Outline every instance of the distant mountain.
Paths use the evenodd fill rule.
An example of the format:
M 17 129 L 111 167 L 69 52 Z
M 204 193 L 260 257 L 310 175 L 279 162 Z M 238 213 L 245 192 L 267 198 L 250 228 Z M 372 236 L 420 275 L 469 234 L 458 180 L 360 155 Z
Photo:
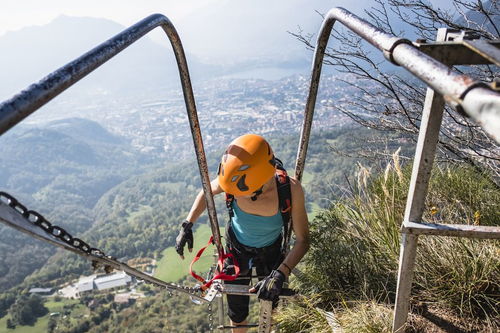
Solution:
M 9 32 L 0 37 L 0 71 L 2 75 L 0 82 L 0 101 L 10 97 L 17 92 L 85 53 L 127 28 L 108 19 L 60 16 L 47 25 L 29 27 L 13 32 Z M 139 91 L 160 85 L 179 85 L 179 76 L 174 56 L 167 37 L 162 45 L 156 43 L 146 37 L 136 42 L 82 80 L 76 84 L 77 89 L 84 89 L 118 91 L 125 93 L 130 90 Z M 201 64 L 187 54 L 188 62 L 192 70 L 209 72 L 211 67 L 207 65 Z
M 109 132 L 96 122 L 86 119 L 78 118 L 67 118 L 50 122 L 43 126 L 45 129 L 54 131 L 85 142 L 92 142 L 100 145 L 105 144 L 115 144 L 117 145 L 126 143 L 125 139 L 112 134 Z
M 98 18 L 60 16 L 47 25 L 29 27 L 0 36 L 0 72 L 2 76 L 0 83 L 0 101 L 4 100 L 78 57 L 127 28 L 110 20 Z M 146 36 L 129 47 L 75 85 L 72 91 L 78 90 L 91 91 L 103 90 L 108 91 L 118 91 L 125 94 L 131 91 L 138 93 L 142 90 L 150 89 L 159 86 L 179 86 L 179 75 L 174 55 L 167 37 L 160 45 Z M 293 49 L 272 56 L 242 57 L 238 54 L 229 61 L 227 57 L 209 63 L 190 53 L 190 48 L 184 43 L 188 64 L 193 81 L 227 75 L 259 68 L 275 67 L 284 68 L 307 68 L 309 54 L 297 55 Z M 191 48 L 197 49 L 200 43 L 193 40 Z M 235 41 L 225 41 L 230 44 Z
M 19 126 L 2 136 L 0 142 L 0 158 L 2 162 L 2 171 L 0 177 L 0 188 L 11 190 L 25 196 L 30 199 L 53 188 L 69 193 L 82 204 L 87 207 L 91 207 L 102 194 L 106 187 L 114 184 L 139 171 L 141 166 L 144 162 L 145 155 L 138 153 L 130 146 L 128 140 L 115 136 L 93 121 L 75 118 L 50 122 L 45 125 L 38 127 Z M 78 177 L 86 186 L 72 186 Z M 66 182 L 63 187 L 54 186 Z M 92 189 L 92 184 L 100 190 Z M 53 203 L 48 195 L 49 202 Z
M 43 126 L 37 127 L 17 126 L 0 138 L 0 158 L 2 165 L 0 176 L 0 191 L 6 191 L 15 197 L 26 206 L 41 213 L 50 221 L 68 230 L 74 235 L 89 229 L 93 222 L 93 207 L 102 196 L 113 187 L 132 176 L 143 172 L 151 164 L 144 160 L 144 156 L 131 148 L 127 140 L 111 134 L 98 124 L 89 120 L 72 118 L 50 122 Z M 0 281 L 0 290 L 20 283 L 26 276 L 42 266 L 54 252 L 54 248 L 43 244 L 0 223 Z

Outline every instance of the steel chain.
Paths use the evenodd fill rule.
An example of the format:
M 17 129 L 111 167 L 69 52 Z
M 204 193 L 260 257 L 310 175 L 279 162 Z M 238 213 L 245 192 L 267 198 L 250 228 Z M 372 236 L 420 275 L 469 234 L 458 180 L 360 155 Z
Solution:
M 0 192 L 0 198 L 4 203 L 13 208 L 34 225 L 39 227 L 46 232 L 67 244 L 88 254 L 98 257 L 106 257 L 111 259 L 115 259 L 110 256 L 106 256 L 104 252 L 96 248 L 91 247 L 81 239 L 74 237 L 64 229 L 58 226 L 52 224 L 48 221 L 39 213 L 32 210 L 28 210 L 25 206 L 18 202 L 18 200 L 11 195 L 5 192 Z
M 0 191 L 0 200 L 14 209 L 34 225 L 40 227 L 41 229 L 67 244 L 75 248 L 80 250 L 89 255 L 108 259 L 116 262 L 116 258 L 107 255 L 101 250 L 96 248 L 90 247 L 87 243 L 80 239 L 73 236 L 61 227 L 52 224 L 48 221 L 39 213 L 33 210 L 29 210 L 10 194 Z M 181 285 L 175 285 L 175 287 L 185 290 L 187 293 L 196 294 L 198 293 L 197 288 L 189 287 Z M 113 267 L 104 264 L 104 268 L 106 272 L 113 270 Z M 165 288 L 165 286 L 151 281 L 146 281 L 158 287 Z M 96 261 L 92 261 L 93 268 L 98 268 L 101 264 Z M 139 280 L 143 280 L 142 278 L 135 276 Z M 120 264 L 128 267 L 130 266 L 120 263 Z

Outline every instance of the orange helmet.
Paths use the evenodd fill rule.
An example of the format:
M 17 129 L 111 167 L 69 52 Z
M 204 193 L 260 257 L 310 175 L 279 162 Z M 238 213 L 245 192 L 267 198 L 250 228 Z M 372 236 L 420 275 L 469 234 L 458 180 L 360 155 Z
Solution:
M 265 139 L 258 135 L 252 134 L 247 134 L 237 138 L 232 141 L 223 155 L 219 166 L 218 175 L 219 184 L 223 190 L 227 193 L 238 196 L 243 196 L 250 195 L 259 190 L 275 173 L 275 161 L 273 151 Z

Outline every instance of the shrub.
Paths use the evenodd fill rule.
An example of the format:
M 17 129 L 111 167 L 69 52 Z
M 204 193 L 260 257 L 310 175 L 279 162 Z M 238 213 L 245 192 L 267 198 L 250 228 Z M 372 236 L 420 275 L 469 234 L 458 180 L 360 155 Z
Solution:
M 12 318 L 12 323 L 15 325 L 34 325 L 38 317 L 42 317 L 48 313 L 48 309 L 44 305 L 44 300 L 40 296 L 36 295 L 23 295 L 10 307 L 9 312 Z
M 304 273 L 294 281 L 294 285 L 303 293 L 310 295 L 318 295 L 317 307 L 349 314 L 353 308 L 344 304 L 355 304 L 356 314 L 362 309 L 365 313 L 374 312 L 373 316 L 382 315 L 394 301 L 399 257 L 400 234 L 399 230 L 403 217 L 411 171 L 408 167 L 401 170 L 396 157 L 388 166 L 383 174 L 371 177 L 369 170 L 361 168 L 356 189 L 317 216 L 311 224 L 311 247 L 304 261 Z M 420 237 L 411 300 L 436 304 L 464 318 L 483 318 L 494 323 L 499 321 L 500 298 L 500 258 L 496 241 L 461 238 L 427 236 Z M 455 166 L 440 167 L 433 169 L 423 220 L 438 223 L 449 223 L 491 225 L 498 223 L 498 208 L 500 204 L 500 190 L 486 178 L 469 167 Z M 311 314 L 303 304 L 297 304 L 305 311 Z M 286 322 L 286 316 L 281 319 Z

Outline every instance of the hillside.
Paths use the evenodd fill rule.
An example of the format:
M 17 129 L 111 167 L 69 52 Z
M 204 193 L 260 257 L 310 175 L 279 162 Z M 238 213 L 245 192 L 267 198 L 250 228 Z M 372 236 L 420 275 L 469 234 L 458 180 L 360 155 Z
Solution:
M 133 174 L 144 170 L 144 161 L 126 149 L 126 141 L 111 135 L 92 122 L 71 119 L 51 123 L 42 129 L 30 129 L 9 133 L 10 139 L 22 144 L 25 154 L 38 154 L 29 147 L 35 142 L 41 149 L 46 181 L 40 188 L 11 188 L 13 194 L 30 202 L 29 207 L 48 212 L 47 217 L 52 223 L 65 226 L 67 230 L 109 254 L 122 259 L 142 257 L 158 257 L 165 248 L 173 245 L 180 221 L 184 219 L 200 186 L 199 173 L 196 163 L 192 160 L 168 163 L 140 175 Z M 355 176 L 351 157 L 335 155 L 331 152 L 330 144 L 337 149 L 349 151 L 353 154 L 360 150 L 360 142 L 371 141 L 373 150 L 386 149 L 386 142 L 377 137 L 373 131 L 356 128 L 346 128 L 317 134 L 312 137 L 304 181 L 308 200 L 309 212 L 314 213 L 320 206 L 327 207 L 331 193 L 341 194 L 345 186 L 345 179 Z M 84 260 L 60 251 L 53 257 L 54 249 L 31 242 L 27 249 L 43 253 L 36 258 L 28 257 L 23 252 L 3 257 L 4 278 L 13 282 L 5 287 L 53 286 L 91 272 L 91 265 Z M 277 155 L 284 161 L 287 168 L 293 175 L 297 137 L 269 137 Z M 4 235 L 11 235 L 16 242 L 2 241 L 6 253 L 12 253 L 16 245 L 30 242 L 25 236 L 8 229 Z M 16 172 L 11 168 L 8 184 L 17 185 L 11 179 L 18 173 L 35 174 L 37 162 L 32 164 L 27 164 Z M 209 171 L 215 172 L 219 158 L 219 154 L 209 154 Z M 217 202 L 220 225 L 226 221 L 226 213 L 220 198 Z M 20 261 L 25 270 L 13 276 L 13 261 Z M 10 145 L 3 145 L 7 157 L 19 158 L 9 154 Z M 7 165 L 16 166 L 21 160 L 12 160 Z M 47 138 L 53 138 L 64 147 L 59 146 Z M 205 222 L 207 217 L 201 217 L 200 224 Z M 195 247 L 201 246 L 200 241 L 195 241 Z M 76 155 L 72 148 L 82 152 Z M 74 218 L 78 212 L 81 221 Z M 354 135 L 359 141 L 351 140 Z M 30 274 L 35 268 L 39 268 L 36 272 Z M 143 167 L 135 169 L 136 164 Z M 11 295 L 10 291 L 3 296 Z M 19 284 L 25 276 L 24 282 Z
M 81 236 L 87 242 L 118 258 L 131 258 L 143 256 L 154 256 L 167 247 L 173 245 L 179 223 L 185 218 L 195 196 L 200 189 L 199 171 L 195 161 L 190 160 L 184 162 L 170 163 L 145 174 L 130 178 L 105 193 L 96 204 L 92 213 L 95 223 Z M 309 212 L 329 205 L 331 193 L 341 194 L 347 186 L 345 179 L 354 176 L 352 165 L 352 157 L 333 155 L 329 147 L 333 144 L 337 149 L 348 150 L 354 155 L 357 151 L 350 145 L 360 145 L 350 137 L 355 133 L 362 143 L 373 138 L 372 146 L 374 150 L 387 148 L 385 140 L 378 141 L 371 131 L 353 128 L 321 133 L 311 139 L 310 151 L 305 171 L 304 180 Z M 85 265 L 81 259 L 74 258 L 70 260 L 63 256 L 41 270 L 36 279 L 40 281 L 49 281 L 55 278 L 69 274 L 80 274 Z M 276 153 L 285 163 L 285 167 L 293 174 L 294 160 L 296 152 L 296 137 L 269 137 Z M 208 154 L 210 176 L 213 177 L 219 161 L 218 154 Z M 219 197 L 217 201 L 220 225 L 226 222 L 226 211 Z M 200 221 L 206 221 L 205 214 Z M 67 265 L 62 265 L 61 260 L 65 261 Z M 335 157 L 335 163 L 330 162 Z M 374 162 L 366 160 L 367 164 Z M 72 271 L 76 266 L 78 271 Z
M 92 208 L 104 193 L 125 179 L 145 168 L 146 156 L 133 152 L 126 140 L 111 134 L 94 122 L 81 119 L 68 119 L 49 123 L 42 127 L 18 127 L 4 135 L 0 143 L 0 158 L 2 162 L 2 172 L 0 176 L 0 189 L 10 193 L 28 207 L 37 211 L 75 234 L 81 233 L 92 225 L 94 216 Z M 18 284 L 35 269 L 41 267 L 54 252 L 54 249 L 2 225 L 0 229 L 0 252 L 5 255 L 0 256 L 0 288 L 4 290 Z M 15 256 L 7 255 L 15 252 Z
M 411 172 L 410 165 L 402 164 L 396 156 L 383 171 L 361 170 L 359 181 L 344 197 L 335 199 L 329 208 L 317 216 L 311 224 L 311 247 L 303 263 L 303 274 L 295 279 L 294 286 L 308 297 L 293 304 L 279 315 L 283 332 L 330 332 L 331 328 L 324 315 L 324 311 L 334 313 L 334 322 L 348 332 L 391 332 L 396 287 L 401 235 L 400 227 L 403 217 Z M 420 236 L 412 292 L 412 306 L 406 332 L 496 332 L 500 326 L 499 298 L 500 284 L 500 264 L 498 240 L 472 239 L 454 237 Z M 500 203 L 500 190 L 490 179 L 470 167 L 455 165 L 441 165 L 434 168 L 427 197 L 423 219 L 428 222 L 490 226 L 498 226 L 498 207 Z
M 394 273 L 396 269 L 399 237 L 398 227 L 404 205 L 408 168 L 399 176 L 396 166 L 385 176 L 377 176 L 376 170 L 388 163 L 375 158 L 377 153 L 392 153 L 401 146 L 406 155 L 411 154 L 411 141 L 404 138 L 381 136 L 375 132 L 359 128 L 345 128 L 318 133 L 312 136 L 304 177 L 309 212 L 317 215 L 320 208 L 330 208 L 311 220 L 314 242 L 306 261 L 306 275 L 294 282 L 301 292 L 312 296 L 323 293 L 332 285 L 339 289 L 316 305 L 328 312 L 339 298 L 346 297 L 361 304 L 351 310 L 371 316 L 382 316 L 384 323 L 391 323 L 387 317 L 395 286 Z M 79 236 L 93 246 L 121 259 L 148 257 L 162 259 L 161 252 L 173 245 L 179 223 L 185 216 L 199 187 L 199 173 L 194 160 L 170 162 L 151 169 L 134 169 L 134 165 L 144 165 L 144 161 L 126 149 L 127 142 L 112 135 L 92 122 L 72 119 L 49 124 L 42 129 L 24 129 L 9 134 L 23 152 L 20 157 L 11 151 L 12 147 L 0 146 L 5 155 L 17 158 L 36 152 L 25 149 L 35 143 L 42 153 L 42 165 L 47 165 L 47 175 L 55 175 L 42 188 L 54 198 L 32 203 L 38 208 L 43 203 L 50 207 L 54 203 L 75 200 L 75 206 L 82 210 L 85 217 L 81 224 L 68 223 L 68 230 L 81 229 Z M 126 325 L 151 331 L 176 325 L 196 331 L 207 328 L 206 307 L 196 307 L 185 297 L 169 297 L 167 293 L 152 290 L 146 301 L 93 321 L 81 320 L 66 325 L 65 332 L 80 327 L 92 327 L 90 332 L 119 331 Z M 430 202 L 450 213 L 457 212 L 470 220 L 476 210 L 481 212 L 481 223 L 487 223 L 495 213 L 490 201 L 499 196 L 486 180 L 465 171 L 467 177 L 473 176 L 467 191 L 457 192 L 453 186 L 462 175 L 451 170 L 438 174 Z M 27 270 L 17 275 L 10 273 L 18 282 L 11 284 L 24 288 L 31 286 L 53 286 L 91 272 L 90 263 L 60 251 L 52 258 L 53 249 L 45 248 L 41 251 L 30 243 L 26 250 L 42 253 L 37 257 L 21 259 L 27 269 L 41 268 L 33 273 Z M 273 149 L 292 173 L 298 137 L 269 137 Z M 419 280 L 419 296 L 425 302 L 436 302 L 435 298 L 424 291 L 429 287 L 437 293 L 446 293 L 450 285 L 464 283 L 457 280 L 431 287 L 428 282 L 437 280 L 432 275 L 443 271 L 425 266 L 424 279 Z M 297 332 L 297 316 L 316 317 L 307 304 L 295 304 L 280 315 L 285 332 Z M 114 184 L 102 183 L 102 191 L 86 191 L 84 183 L 93 179 L 106 179 L 110 171 L 123 177 Z M 386 230 L 379 235 L 385 241 L 372 243 L 363 237 L 369 233 L 355 223 L 372 220 L 376 224 L 374 230 Z M 60 164 L 79 166 L 72 171 L 94 176 L 88 178 L 64 173 L 62 180 L 72 180 L 76 186 L 62 187 L 56 181 L 61 174 Z M 4 233 L 13 237 L 1 242 L 3 253 L 13 253 L 14 246 L 25 242 L 18 233 L 8 230 Z M 356 177 L 356 162 L 373 169 L 362 174 L 373 173 L 373 183 Z M 43 200 L 40 190 L 19 186 L 20 193 L 33 200 Z M 474 298 L 487 293 L 482 308 L 496 303 L 490 291 L 480 288 L 470 295 Z M 450 299 L 445 307 L 431 308 L 431 314 L 444 308 L 458 322 L 456 301 Z M 2 268 L 13 268 L 13 262 L 23 257 L 23 252 L 3 257 Z M 16 288 L 1 294 L 0 303 L 8 308 Z M 220 155 L 208 154 L 209 168 L 213 176 Z M 222 202 L 217 200 L 219 223 L 223 224 L 227 216 Z M 14 182 L 16 162 L 10 161 L 8 184 L 23 184 Z M 484 266 L 482 271 L 491 282 L 497 271 L 491 266 Z M 35 172 L 37 163 L 20 167 L 19 172 Z M 319 328 L 304 320 L 302 329 L 322 332 Z M 361 252 L 353 252 L 353 245 L 364 250 L 376 245 L 377 249 L 367 250 L 368 258 Z M 180 308 L 189 309 L 197 314 L 189 320 Z M 52 222 L 63 225 L 65 220 L 51 214 Z M 104 302 L 99 313 L 105 314 L 112 303 Z M 72 214 L 72 207 L 63 206 L 60 214 Z M 128 172 L 118 173 L 118 163 L 130 168 Z M 448 267 L 450 258 L 444 258 L 437 267 Z M 49 143 L 61 142 L 64 148 L 57 149 Z M 479 251 L 492 251 L 492 247 L 487 243 Z M 195 248 L 201 247 L 205 240 L 195 240 Z M 416 318 L 416 325 L 425 325 L 425 319 Z M 373 259 L 373 267 L 359 268 Z M 162 270 L 176 268 L 162 262 Z M 327 277 L 318 272 L 340 272 Z M 330 232 L 325 232 L 325 226 L 333 223 Z M 479 244 L 473 243 L 471 251 L 477 251 Z M 459 221 L 445 215 L 444 211 L 439 217 Z M 372 292 L 376 299 L 365 299 Z M 456 245 L 445 243 L 457 252 Z M 338 239 L 333 248 L 330 239 Z M 488 310 L 494 321 L 497 315 Z M 206 223 L 206 216 L 200 219 L 201 224 Z M 452 208 L 458 201 L 460 209 Z M 466 260 L 462 269 L 468 269 Z M 131 314 L 135 319 L 125 320 Z M 358 289 L 359 284 L 368 289 Z M 25 281 L 19 284 L 24 275 Z

